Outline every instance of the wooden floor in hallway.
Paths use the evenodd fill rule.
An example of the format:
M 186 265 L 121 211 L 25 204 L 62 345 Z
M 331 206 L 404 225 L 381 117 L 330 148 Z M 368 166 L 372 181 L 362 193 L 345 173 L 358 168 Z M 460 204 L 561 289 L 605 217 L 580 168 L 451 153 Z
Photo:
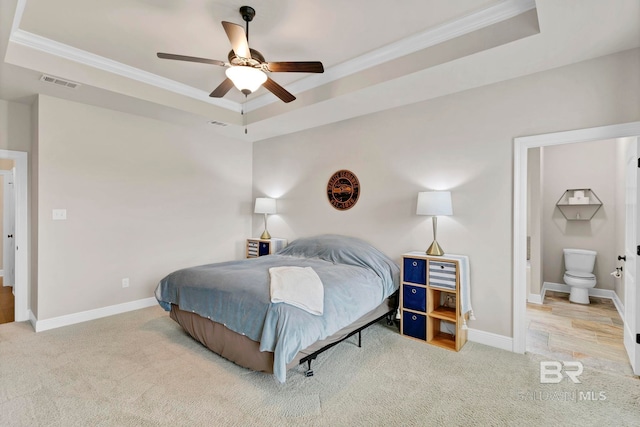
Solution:
M 527 303 L 527 332 L 526 343 L 528 352 L 550 357 L 551 360 L 566 361 L 581 361 L 586 369 L 592 368 L 634 376 L 623 343 L 623 322 L 612 300 L 604 298 L 590 297 L 591 304 L 587 305 L 571 303 L 567 293 L 548 291 L 545 296 L 543 305 Z
M 13 322 L 14 320 L 15 305 L 14 302 L 13 287 L 4 287 L 2 283 L 2 277 L 0 277 L 0 324 Z

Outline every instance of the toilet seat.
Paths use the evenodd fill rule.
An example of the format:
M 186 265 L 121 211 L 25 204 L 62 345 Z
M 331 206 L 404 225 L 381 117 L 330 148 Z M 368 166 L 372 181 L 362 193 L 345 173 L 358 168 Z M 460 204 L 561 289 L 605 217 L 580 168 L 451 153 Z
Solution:
M 591 279 L 595 279 L 595 275 L 591 273 L 576 271 L 566 271 L 565 274 L 566 276 L 577 279 L 587 279 L 587 280 Z
M 570 293 L 569 300 L 575 303 L 586 304 L 590 304 L 589 295 L 589 289 L 595 287 L 596 283 L 596 278 L 594 274 L 580 271 L 566 271 L 563 278 L 564 282 L 570 287 Z

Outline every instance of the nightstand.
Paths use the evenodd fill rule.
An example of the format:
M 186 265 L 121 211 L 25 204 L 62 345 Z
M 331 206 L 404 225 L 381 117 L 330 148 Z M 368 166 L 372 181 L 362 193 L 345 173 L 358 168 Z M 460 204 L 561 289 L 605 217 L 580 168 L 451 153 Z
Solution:
M 463 327 L 465 318 L 461 305 L 461 273 L 468 277 L 468 272 L 461 269 L 468 269 L 468 260 L 466 256 L 447 254 L 440 256 L 430 256 L 422 252 L 411 252 L 402 255 L 402 263 L 400 299 L 401 329 L 401 334 L 408 337 L 451 350 L 459 351 L 467 340 L 467 328 Z
M 249 238 L 246 242 L 246 258 L 255 258 L 260 256 L 272 254 L 283 248 L 287 245 L 287 240 L 282 238 L 273 238 L 267 239 L 253 238 Z

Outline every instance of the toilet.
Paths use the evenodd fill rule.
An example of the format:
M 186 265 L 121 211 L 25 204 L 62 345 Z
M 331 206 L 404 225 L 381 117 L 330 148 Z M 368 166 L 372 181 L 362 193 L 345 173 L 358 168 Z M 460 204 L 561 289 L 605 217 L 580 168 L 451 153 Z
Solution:
M 589 250 L 579 249 L 564 249 L 565 273 L 563 279 L 565 283 L 571 287 L 569 301 L 582 304 L 590 304 L 589 295 L 588 296 L 589 289 L 595 287 L 596 283 L 596 278 L 593 273 L 597 252 Z

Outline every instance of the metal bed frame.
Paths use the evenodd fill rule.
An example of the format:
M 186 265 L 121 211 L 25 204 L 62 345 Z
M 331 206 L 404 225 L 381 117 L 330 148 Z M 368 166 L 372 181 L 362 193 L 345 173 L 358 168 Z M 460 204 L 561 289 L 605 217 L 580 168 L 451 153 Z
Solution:
M 311 368 L 311 363 L 322 353 L 358 333 L 358 348 L 361 348 L 362 341 L 361 340 L 361 331 L 385 318 L 387 322 L 387 325 L 391 326 L 395 324 L 394 320 L 399 304 L 399 291 L 396 291 L 390 298 L 393 300 L 392 307 L 385 313 L 375 319 L 351 332 L 344 337 L 336 341 L 325 346 L 299 360 L 299 366 L 307 362 L 307 369 L 304 373 L 306 377 L 310 377 L 314 375 L 314 372 Z

